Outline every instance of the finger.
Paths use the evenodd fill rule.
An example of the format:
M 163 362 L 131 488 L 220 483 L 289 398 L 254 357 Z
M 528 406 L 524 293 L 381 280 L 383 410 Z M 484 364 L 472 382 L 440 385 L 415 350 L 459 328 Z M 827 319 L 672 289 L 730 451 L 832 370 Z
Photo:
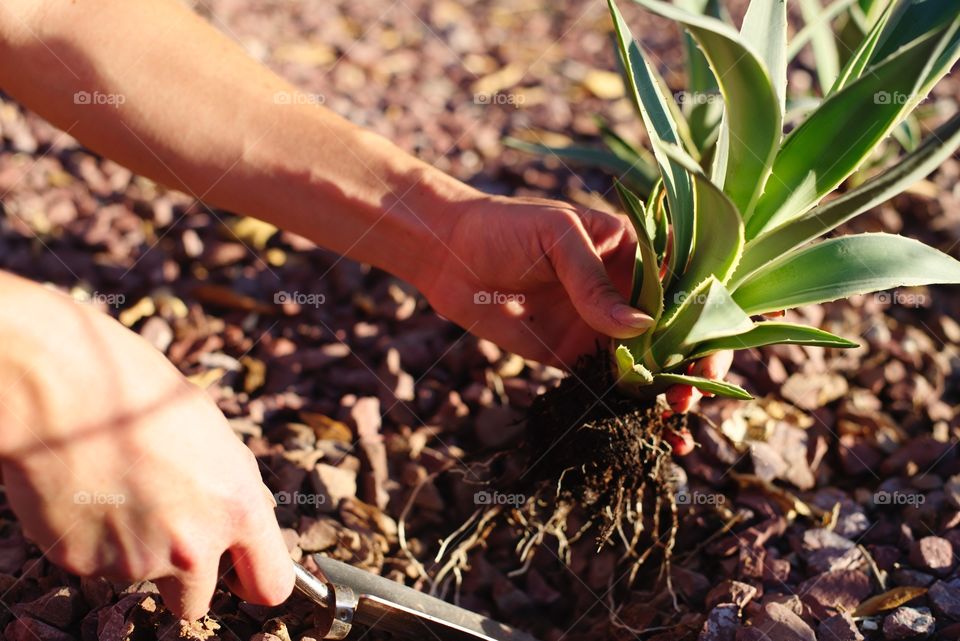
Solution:
M 166 607 L 176 615 L 188 621 L 194 621 L 201 618 L 208 612 L 218 579 L 217 566 L 213 564 L 206 563 L 192 571 L 162 578 L 155 581 Z
M 690 411 L 703 395 L 699 390 L 689 385 L 675 385 L 668 388 L 665 394 L 667 402 L 673 412 L 681 414 Z
M 615 338 L 630 338 L 640 335 L 655 322 L 649 315 L 631 306 L 611 282 L 601 258 L 597 255 L 582 226 L 578 224 L 576 229 L 567 233 L 560 242 L 553 244 L 547 253 L 559 279 L 578 313 L 591 328 L 600 333 Z
M 692 373 L 713 380 L 722 380 L 727 374 L 732 366 L 734 354 L 732 350 L 723 350 L 725 351 L 716 352 L 699 360 L 694 366 Z
M 249 532 L 229 549 L 233 577 L 229 577 L 227 581 L 232 591 L 246 601 L 263 605 L 279 605 L 288 598 L 294 587 L 293 565 L 278 525 L 271 512 L 259 520 L 259 531 Z
M 663 438 L 670 446 L 674 455 L 682 457 L 692 453 L 696 446 L 693 436 L 687 428 L 684 427 L 677 430 L 668 428 L 664 431 Z

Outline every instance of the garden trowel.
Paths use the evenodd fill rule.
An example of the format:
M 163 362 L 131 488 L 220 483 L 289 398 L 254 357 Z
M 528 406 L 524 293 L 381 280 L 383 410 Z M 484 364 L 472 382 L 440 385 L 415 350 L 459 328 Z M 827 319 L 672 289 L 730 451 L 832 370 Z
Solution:
M 404 637 L 435 641 L 537 641 L 531 636 L 468 610 L 456 606 L 390 580 L 329 558 L 314 555 L 312 558 L 323 574 L 323 578 L 316 577 L 299 564 L 295 564 L 297 590 L 322 607 L 329 625 L 325 639 L 345 639 L 354 624 Z

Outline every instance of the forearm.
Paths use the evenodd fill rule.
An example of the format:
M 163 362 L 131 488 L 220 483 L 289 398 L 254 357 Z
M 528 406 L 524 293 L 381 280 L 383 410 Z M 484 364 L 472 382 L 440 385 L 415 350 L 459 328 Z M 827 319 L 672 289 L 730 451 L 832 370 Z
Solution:
M 321 245 L 389 270 L 416 283 L 426 249 L 436 245 L 450 221 L 450 203 L 475 198 L 476 192 L 396 148 L 391 142 L 355 126 L 324 108 L 300 99 L 305 95 L 247 56 L 243 50 L 175 0 L 100 0 L 80 3 L 67 0 L 6 0 L 0 4 L 0 57 L 15 62 L 0 67 L 0 82 L 6 91 L 93 149 L 142 174 L 196 196 L 213 205 L 266 220 L 307 237 Z M 77 91 L 91 95 L 90 104 L 76 104 Z

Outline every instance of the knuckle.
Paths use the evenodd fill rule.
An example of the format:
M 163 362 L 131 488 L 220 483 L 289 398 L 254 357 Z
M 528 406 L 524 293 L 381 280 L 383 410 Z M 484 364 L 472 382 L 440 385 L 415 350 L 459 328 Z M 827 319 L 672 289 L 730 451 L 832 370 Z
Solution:
M 229 499 L 227 503 L 227 509 L 230 520 L 234 527 L 242 531 L 248 531 L 256 522 L 256 514 L 253 501 L 244 501 L 233 499 Z
M 46 550 L 45 554 L 52 562 L 73 574 L 80 576 L 92 576 L 98 572 L 98 568 L 95 560 L 92 554 L 73 546 L 67 546 L 59 545 Z
M 547 246 L 555 246 L 559 244 L 567 244 L 572 240 L 578 239 L 583 228 L 582 221 L 575 211 L 565 207 L 548 210 L 550 214 L 537 219 L 540 235 L 546 238 Z
M 609 282 L 604 279 L 597 277 L 590 279 L 587 285 L 586 294 L 587 299 L 592 306 L 596 308 L 600 308 L 602 304 L 612 296 L 618 296 L 616 291 Z
M 206 560 L 206 556 L 198 545 L 185 538 L 176 537 L 171 541 L 170 550 L 170 563 L 176 569 L 186 573 L 192 573 L 198 571 L 201 566 Z
M 152 558 L 152 554 L 148 551 L 145 555 L 138 554 L 133 551 L 128 551 L 122 554 L 105 568 L 105 574 L 126 581 L 134 581 L 145 580 L 154 577 L 157 565 Z

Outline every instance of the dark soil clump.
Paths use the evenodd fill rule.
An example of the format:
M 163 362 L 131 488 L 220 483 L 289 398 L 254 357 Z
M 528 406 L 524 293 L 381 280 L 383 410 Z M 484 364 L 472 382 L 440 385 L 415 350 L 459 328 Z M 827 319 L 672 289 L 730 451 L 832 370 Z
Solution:
M 661 439 L 664 429 L 680 429 L 685 419 L 681 417 L 665 417 L 653 401 L 640 401 L 623 396 L 616 390 L 608 355 L 602 352 L 581 362 L 574 373 L 553 390 L 537 398 L 530 409 L 525 449 L 529 462 L 524 475 L 546 487 L 536 488 L 541 495 L 554 488 L 557 500 L 561 503 L 575 502 L 585 510 L 590 520 L 601 524 L 599 544 L 606 543 L 625 517 L 632 520 L 641 516 L 634 508 L 639 507 L 647 488 L 660 495 L 669 491 L 670 447 Z

